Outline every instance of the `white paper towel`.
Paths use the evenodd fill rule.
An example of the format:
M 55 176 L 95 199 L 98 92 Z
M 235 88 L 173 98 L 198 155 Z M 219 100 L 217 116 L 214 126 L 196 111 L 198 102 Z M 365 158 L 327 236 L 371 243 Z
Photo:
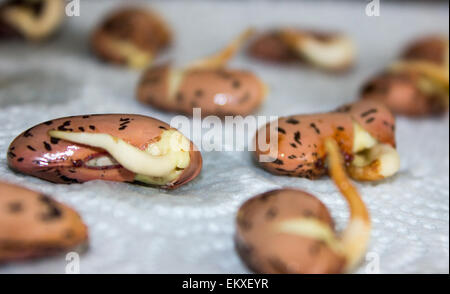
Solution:
M 248 273 L 233 248 L 234 216 L 240 204 L 254 195 L 272 189 L 287 186 L 303 189 L 315 195 L 325 202 L 340 228 L 344 227 L 348 216 L 347 206 L 328 177 L 313 182 L 305 179 L 274 176 L 255 166 L 247 152 L 220 152 L 203 153 L 204 165 L 201 177 L 189 184 L 171 192 L 127 184 L 96 181 L 78 185 L 57 185 L 10 171 L 6 164 L 6 151 L 9 144 L 19 133 L 38 123 L 62 116 L 92 113 L 137 113 L 152 116 L 169 122 L 172 115 L 154 110 L 135 101 L 134 93 L 139 73 L 100 63 L 90 54 L 88 44 L 89 33 L 101 15 L 117 4 L 112 1 L 81 1 L 81 16 L 70 18 L 59 36 L 46 44 L 34 45 L 16 43 L 0 44 L 0 179 L 20 184 L 53 195 L 59 200 L 71 205 L 81 213 L 90 230 L 90 248 L 81 258 L 81 273 Z M 150 5 L 161 12 L 174 29 L 177 44 L 161 58 L 174 58 L 177 64 L 185 64 L 195 58 L 213 52 L 250 25 L 261 28 L 285 25 L 346 31 L 356 40 L 359 50 L 358 65 L 352 73 L 345 75 L 328 75 L 309 68 L 293 66 L 279 67 L 260 63 L 240 55 L 231 62 L 232 67 L 255 70 L 269 85 L 271 92 L 259 115 L 285 115 L 329 110 L 355 99 L 362 82 L 392 61 L 409 40 L 430 32 L 448 33 L 448 4 L 434 5 L 413 5 L 381 3 L 381 17 L 365 16 L 365 2 L 191 1 L 153 1 Z M 397 137 L 403 167 L 397 176 L 380 183 L 359 183 L 358 187 L 370 209 L 373 223 L 373 232 L 369 252 L 379 257 L 380 271 L 384 273 L 449 273 L 449 121 L 446 115 L 442 118 L 413 120 L 405 118 L 398 118 Z M 1 266 L 0 273 L 64 273 L 66 263 L 63 255 L 54 258 Z M 357 272 L 367 273 L 366 263 Z

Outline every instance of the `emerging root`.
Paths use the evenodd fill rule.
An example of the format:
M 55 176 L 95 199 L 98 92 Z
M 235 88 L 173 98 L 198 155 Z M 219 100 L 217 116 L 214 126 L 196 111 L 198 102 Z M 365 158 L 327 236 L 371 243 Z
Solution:
M 24 35 L 28 39 L 35 41 L 39 41 L 47 37 L 57 29 L 63 20 L 64 14 L 64 4 L 62 0 L 46 0 L 43 11 L 40 15 L 36 16 L 32 9 L 28 8 L 25 6 L 13 6 L 5 8 L 1 16 L 6 22 Z
M 288 234 L 296 235 L 309 238 L 323 242 L 332 250 L 339 255 L 344 255 L 343 249 L 338 238 L 330 225 L 313 217 L 309 218 L 303 217 L 301 218 L 296 218 L 285 220 L 275 224 L 275 231 Z
M 173 130 L 169 130 L 161 133 L 161 140 L 149 145 L 146 150 L 142 150 L 126 142 L 119 138 L 103 133 L 88 133 L 57 131 L 50 131 L 49 134 L 52 137 L 65 140 L 76 143 L 104 149 L 116 161 L 127 170 L 136 173 L 136 177 L 141 181 L 153 184 L 163 185 L 175 179 L 181 174 L 182 170 L 188 167 L 190 162 L 190 157 L 189 153 L 190 147 L 190 142 L 179 132 Z
M 354 46 L 351 40 L 344 36 L 335 36 L 326 41 L 315 38 L 309 34 L 287 29 L 280 32 L 281 37 L 287 45 L 291 47 L 299 56 L 308 60 L 313 64 L 321 68 L 329 70 L 339 70 L 347 68 L 353 63 L 355 52 Z
M 234 56 L 248 38 L 254 33 L 254 29 L 250 28 L 242 33 L 235 39 L 228 44 L 224 49 L 215 54 L 195 61 L 184 68 L 170 69 L 168 76 L 168 94 L 169 100 L 174 101 L 177 92 L 182 83 L 187 72 L 198 70 L 214 70 L 224 68 L 229 60 Z M 267 85 L 261 81 L 262 93 L 263 99 L 267 96 L 269 89 Z
M 390 70 L 394 72 L 409 71 L 416 72 L 423 75 L 442 87 L 446 89 L 448 94 L 449 84 L 449 72 L 448 67 L 444 66 L 444 67 L 425 61 L 399 61 L 390 66 Z
M 250 28 L 241 33 L 236 39 L 231 42 L 223 49 L 217 53 L 212 55 L 195 61 L 186 67 L 186 70 L 205 69 L 218 69 L 224 67 L 227 63 L 237 52 L 254 32 L 254 29 Z
M 400 168 L 400 159 L 397 150 L 389 145 L 380 143 L 358 124 L 354 121 L 354 137 L 353 148 L 354 158 L 350 165 L 347 166 L 347 170 L 351 178 L 360 181 L 377 181 L 394 175 Z
M 329 171 L 333 180 L 347 201 L 350 211 L 350 219 L 346 229 L 343 232 L 340 239 L 342 250 L 347 260 L 346 267 L 346 271 L 350 271 L 360 262 L 366 251 L 370 237 L 371 225 L 370 219 L 368 211 L 357 190 L 352 184 L 348 178 L 344 166 L 344 162 L 337 143 L 332 139 L 330 138 L 325 140 L 325 145 L 328 155 Z
M 138 70 L 146 68 L 147 66 L 151 64 L 154 58 L 151 52 L 140 49 L 131 43 L 112 38 L 107 42 L 104 43 L 109 46 L 111 51 L 117 51 L 120 56 L 124 56 L 127 64 L 130 68 Z
M 387 144 L 376 144 L 375 146 L 362 152 L 355 154 L 355 157 L 351 164 L 346 168 L 353 179 L 360 181 L 375 181 L 384 179 L 393 175 L 399 170 L 400 162 L 397 151 L 391 146 Z
M 425 96 L 440 99 L 445 108 L 449 106 L 449 78 L 448 55 L 446 65 L 442 66 L 426 61 L 399 61 L 390 66 L 390 70 L 393 72 L 414 72 L 420 74 L 421 76 L 418 86 L 422 92 L 428 94 Z

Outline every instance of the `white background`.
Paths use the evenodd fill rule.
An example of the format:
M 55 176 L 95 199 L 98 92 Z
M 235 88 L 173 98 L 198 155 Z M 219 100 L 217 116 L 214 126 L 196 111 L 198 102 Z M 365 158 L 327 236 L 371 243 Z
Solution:
M 6 165 L 6 153 L 9 143 L 24 130 L 38 123 L 62 116 L 91 113 L 138 113 L 156 117 L 168 122 L 173 115 L 156 111 L 135 101 L 134 93 L 139 73 L 99 63 L 90 53 L 88 43 L 89 34 L 102 15 L 115 5 L 114 1 L 82 1 L 81 16 L 69 19 L 60 35 L 48 43 L 40 45 L 0 44 L 0 179 L 24 185 L 52 195 L 78 209 L 90 229 L 90 248 L 81 258 L 81 273 L 247 273 L 233 248 L 234 216 L 240 204 L 254 195 L 271 189 L 289 186 L 306 190 L 317 196 L 327 204 L 340 229 L 344 226 L 348 215 L 347 208 L 328 177 L 313 182 L 305 179 L 273 176 L 255 166 L 247 152 L 203 153 L 204 167 L 200 178 L 177 190 L 169 192 L 121 183 L 93 182 L 80 185 L 57 185 L 11 172 Z M 243 53 L 232 61 L 231 67 L 252 69 L 265 80 L 272 90 L 259 115 L 285 115 L 330 110 L 344 103 L 354 101 L 363 82 L 394 59 L 409 40 L 426 33 L 435 32 L 448 34 L 448 3 L 434 6 L 381 3 L 381 16 L 369 18 L 365 14 L 365 2 L 327 2 L 185 1 L 152 1 L 151 6 L 162 13 L 174 30 L 176 43 L 161 59 L 173 58 L 177 64 L 184 64 L 200 56 L 213 52 L 250 25 L 261 29 L 284 25 L 296 25 L 302 28 L 319 28 L 343 31 L 351 35 L 359 47 L 358 65 L 352 73 L 345 75 L 329 75 L 303 67 L 277 67 L 250 60 Z M 402 161 L 401 171 L 393 178 L 380 183 L 360 183 L 358 187 L 369 207 L 374 225 L 370 250 L 380 255 L 380 270 L 384 273 L 449 273 L 449 121 L 447 115 L 441 118 L 413 120 L 399 117 L 397 131 L 398 147 Z M 63 273 L 65 265 L 64 256 L 32 262 L 0 266 L 0 273 Z M 364 264 L 357 272 L 365 273 Z

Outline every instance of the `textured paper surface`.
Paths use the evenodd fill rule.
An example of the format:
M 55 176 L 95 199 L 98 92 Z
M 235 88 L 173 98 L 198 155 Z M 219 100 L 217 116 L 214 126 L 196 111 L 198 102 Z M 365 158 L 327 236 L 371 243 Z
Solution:
M 81 273 L 248 273 L 234 251 L 233 238 L 235 213 L 242 202 L 256 194 L 272 189 L 287 186 L 300 188 L 312 193 L 325 202 L 341 229 L 349 216 L 346 206 L 329 178 L 312 181 L 304 179 L 273 176 L 255 166 L 247 152 L 220 152 L 203 153 L 204 167 L 201 176 L 192 183 L 170 192 L 127 184 L 96 181 L 79 185 L 56 185 L 10 171 L 6 164 L 6 151 L 9 144 L 19 133 L 38 123 L 62 116 L 92 113 L 137 113 L 152 116 L 169 122 L 172 115 L 154 110 L 135 101 L 134 94 L 139 73 L 99 63 L 89 52 L 88 39 L 90 31 L 101 15 L 114 5 L 114 1 L 82 1 L 81 16 L 70 18 L 61 34 L 49 43 L 40 45 L 0 44 L 0 179 L 20 184 L 53 195 L 59 200 L 71 205 L 79 211 L 90 228 L 90 248 L 81 258 Z M 269 84 L 271 92 L 259 115 L 285 115 L 330 110 L 341 104 L 355 100 L 361 83 L 395 58 L 407 41 L 429 32 L 448 33 L 448 5 L 432 6 L 381 3 L 381 16 L 369 18 L 364 13 L 365 3 L 311 1 L 306 3 L 288 2 L 217 1 L 198 2 L 161 1 L 152 4 L 170 23 L 175 33 L 176 45 L 161 58 L 174 58 L 177 64 L 185 64 L 195 58 L 213 52 L 249 25 L 264 28 L 286 24 L 348 32 L 357 42 L 359 51 L 358 64 L 352 73 L 345 75 L 328 75 L 308 68 L 271 66 L 250 60 L 242 54 L 232 61 L 232 67 L 253 69 Z M 369 252 L 378 254 L 381 273 L 449 273 L 449 119 L 445 118 L 415 120 L 399 117 L 397 131 L 398 147 L 402 161 L 401 171 L 393 178 L 380 183 L 360 183 L 358 187 L 372 214 L 373 232 Z M 38 261 L 0 266 L 0 273 L 63 273 L 66 263 L 63 256 Z M 366 263 L 357 272 L 366 273 Z

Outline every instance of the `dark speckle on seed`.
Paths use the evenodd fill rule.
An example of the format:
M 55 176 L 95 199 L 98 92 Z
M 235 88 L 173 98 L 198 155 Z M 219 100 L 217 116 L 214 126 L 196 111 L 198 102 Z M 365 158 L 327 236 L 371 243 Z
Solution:
M 70 229 L 68 229 L 64 232 L 63 237 L 67 239 L 72 239 L 75 235 L 74 231 Z
M 233 88 L 237 89 L 240 88 L 241 84 L 239 80 L 234 80 L 232 83 Z
M 315 123 L 312 123 L 311 122 L 310 127 L 314 129 L 314 131 L 318 134 L 320 134 L 320 130 L 318 128 Z
M 237 223 L 238 221 L 238 225 L 245 231 L 247 231 L 251 229 L 252 227 L 252 223 L 244 218 L 245 217 L 239 217 Z
M 366 122 L 367 124 L 372 123 L 375 119 L 376 118 L 372 117 L 366 120 Z
M 302 216 L 307 218 L 309 217 L 313 217 L 314 215 L 314 214 L 311 210 L 307 209 L 306 209 L 302 211 Z
M 31 133 L 31 129 L 29 129 L 24 132 L 24 137 L 31 137 L 34 135 Z
M 65 128 L 71 124 L 71 123 L 70 119 L 69 121 L 65 121 L 62 125 L 58 126 L 58 130 L 63 131 L 71 131 L 73 130 L 69 128 Z
M 300 145 L 302 145 L 301 140 L 300 142 L 301 138 L 301 133 L 298 131 L 294 133 L 294 140 Z
M 284 164 L 282 160 L 278 159 L 277 158 L 274 162 L 273 160 L 273 163 L 279 165 L 283 165 Z
M 231 74 L 223 70 L 218 70 L 217 73 L 221 78 L 225 79 L 229 79 L 231 78 Z
M 296 125 L 300 122 L 299 121 L 293 118 L 290 118 L 286 120 L 286 123 Z
M 43 214 L 41 215 L 41 219 L 45 221 L 49 221 L 60 218 L 62 216 L 62 212 L 55 201 L 49 197 L 45 195 L 41 195 L 39 199 L 41 202 L 47 206 L 47 211 Z
M 8 204 L 8 211 L 11 213 L 17 213 L 22 211 L 23 210 L 23 206 L 22 203 L 18 202 L 12 202 Z
M 51 143 L 54 144 L 58 144 L 60 140 L 61 139 L 55 138 L 52 137 L 50 140 Z
M 69 183 L 78 183 L 80 182 L 76 179 L 70 178 L 66 176 L 62 175 L 61 174 L 60 179 L 61 179 L 66 182 Z
M 43 143 L 44 147 L 47 151 L 51 151 L 52 149 L 51 145 L 49 143 L 44 141 Z
M 199 98 L 203 96 L 203 90 L 201 89 L 199 89 L 195 91 L 195 95 L 198 99 Z
M 289 273 L 288 267 L 279 259 L 277 257 L 273 257 L 268 260 L 268 261 L 270 265 L 277 273 L 281 274 L 285 274 Z
M 266 218 L 271 219 L 273 219 L 275 216 L 276 218 L 276 216 L 278 212 L 276 208 L 275 207 L 271 207 L 266 213 Z
M 377 109 L 370 109 L 367 111 L 362 113 L 361 116 L 362 117 L 364 118 L 365 117 L 369 115 L 377 112 Z

